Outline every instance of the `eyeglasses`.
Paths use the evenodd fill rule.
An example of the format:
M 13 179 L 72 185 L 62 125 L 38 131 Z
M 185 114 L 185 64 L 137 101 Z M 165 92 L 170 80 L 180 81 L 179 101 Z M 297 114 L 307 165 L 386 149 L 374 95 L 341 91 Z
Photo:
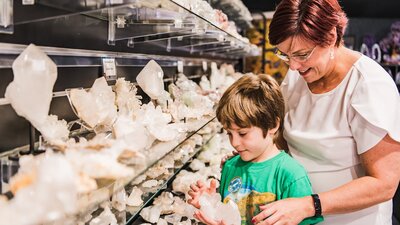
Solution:
M 290 56 L 286 54 L 281 52 L 278 48 L 275 48 L 275 52 L 274 50 L 275 55 L 285 62 L 285 63 L 289 64 L 289 62 L 291 59 L 297 62 L 298 62 L 302 63 L 307 61 L 311 56 L 317 46 L 317 45 L 314 47 L 309 51 L 305 53 L 297 54 Z

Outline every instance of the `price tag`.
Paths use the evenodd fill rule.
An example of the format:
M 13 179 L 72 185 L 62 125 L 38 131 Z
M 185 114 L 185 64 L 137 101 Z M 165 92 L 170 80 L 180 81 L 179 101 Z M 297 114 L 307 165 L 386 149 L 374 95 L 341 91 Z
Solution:
M 177 67 L 178 73 L 183 73 L 183 62 L 182 61 L 178 61 L 177 63 Z
M 34 5 L 35 1 L 33 0 L 23 0 L 22 3 L 24 5 Z
M 206 61 L 202 61 L 202 66 L 203 72 L 206 72 L 208 68 L 207 62 Z
M 118 4 L 123 4 L 123 0 L 110 0 L 111 5 Z
M 180 19 L 175 19 L 174 24 L 175 28 L 182 28 L 182 23 L 184 22 Z
M 104 58 L 102 59 L 103 63 L 103 74 L 105 77 L 107 81 L 113 81 L 117 79 L 116 69 L 115 60 L 114 58 Z

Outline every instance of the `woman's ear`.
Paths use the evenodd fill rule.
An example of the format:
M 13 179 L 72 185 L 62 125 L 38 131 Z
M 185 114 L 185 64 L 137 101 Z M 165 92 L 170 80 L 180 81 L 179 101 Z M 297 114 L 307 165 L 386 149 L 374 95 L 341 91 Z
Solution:
M 333 27 L 333 28 L 330 33 L 331 33 L 331 36 L 332 34 L 334 38 L 332 39 L 334 40 L 332 44 L 331 42 L 331 46 L 334 47 L 336 46 L 337 38 L 337 31 L 336 27 Z

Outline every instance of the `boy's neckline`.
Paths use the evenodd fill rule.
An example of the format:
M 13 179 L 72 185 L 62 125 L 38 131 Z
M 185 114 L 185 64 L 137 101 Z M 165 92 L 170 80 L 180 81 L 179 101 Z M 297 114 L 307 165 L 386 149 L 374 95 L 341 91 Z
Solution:
M 247 164 L 251 164 L 260 165 L 274 160 L 284 153 L 284 151 L 279 149 L 277 153 L 270 156 L 264 160 L 259 162 L 246 161 L 242 160 L 242 159 L 238 154 L 238 158 L 242 163 Z

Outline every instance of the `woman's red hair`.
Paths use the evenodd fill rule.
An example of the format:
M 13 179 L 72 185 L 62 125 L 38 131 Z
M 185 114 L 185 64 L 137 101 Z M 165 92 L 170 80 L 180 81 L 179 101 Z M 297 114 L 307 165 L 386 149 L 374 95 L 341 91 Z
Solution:
M 334 42 L 337 47 L 342 43 L 342 39 L 348 20 L 344 12 L 336 0 L 282 0 L 277 7 L 269 27 L 269 40 L 271 44 L 276 45 L 293 36 L 298 36 L 309 40 L 318 45 L 325 47 L 330 45 Z M 335 35 L 331 32 L 333 28 L 336 28 L 336 40 L 334 39 Z

